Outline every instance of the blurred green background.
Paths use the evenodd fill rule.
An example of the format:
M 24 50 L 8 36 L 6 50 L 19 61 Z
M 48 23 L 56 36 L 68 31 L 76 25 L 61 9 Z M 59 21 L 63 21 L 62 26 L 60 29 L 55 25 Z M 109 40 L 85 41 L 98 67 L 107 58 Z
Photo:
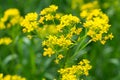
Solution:
M 0 73 L 9 74 L 17 74 L 25 77 L 29 80 L 42 80 L 43 77 L 47 77 L 48 80 L 52 80 L 58 74 L 55 74 L 56 70 L 59 66 L 53 64 L 52 59 L 46 57 L 42 57 L 42 53 L 40 53 L 42 49 L 41 48 L 41 43 L 40 39 L 34 39 L 30 41 L 30 40 L 25 38 L 20 31 L 17 31 L 13 33 L 11 30 L 11 34 L 13 34 L 15 33 L 20 35 L 13 38 L 15 39 L 14 44 L 8 46 L 0 45 Z M 109 22 L 111 25 L 110 32 L 112 32 L 114 36 L 113 40 L 109 41 L 104 45 L 100 44 L 99 42 L 93 43 L 92 43 L 87 47 L 88 49 L 88 53 L 82 56 L 83 57 L 89 59 L 91 62 L 92 67 L 93 66 L 92 71 L 91 69 L 90 74 L 86 80 L 120 80 L 120 0 L 98 0 L 99 2 L 100 7 L 104 13 L 105 13 L 109 16 L 110 22 Z M 66 14 L 71 13 L 77 16 L 79 11 L 71 9 L 71 0 L 0 0 L 0 17 L 2 17 L 4 13 L 4 11 L 10 8 L 16 8 L 20 10 L 22 16 L 30 12 L 35 12 L 39 13 L 42 9 L 47 7 L 51 4 L 54 4 L 59 6 L 59 12 L 68 13 Z M 94 0 L 92 0 L 83 0 L 86 2 L 90 2 Z M 4 32 L 0 32 L 1 35 Z

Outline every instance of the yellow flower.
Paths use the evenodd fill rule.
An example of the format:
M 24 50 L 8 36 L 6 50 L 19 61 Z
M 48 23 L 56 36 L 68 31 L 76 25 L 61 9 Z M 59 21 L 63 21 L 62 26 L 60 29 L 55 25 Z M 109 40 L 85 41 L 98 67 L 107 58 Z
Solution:
M 45 18 L 44 17 L 40 17 L 39 23 L 44 24 L 44 20 Z
M 68 14 L 70 15 L 65 15 L 61 17 L 60 21 L 60 25 L 61 24 L 65 26 L 67 26 L 75 24 L 80 23 L 80 19 L 78 17 L 74 16 L 71 15 L 73 14 Z
M 33 13 L 28 13 L 25 17 L 25 19 L 29 21 L 33 21 L 37 20 L 38 16 L 39 15 L 35 12 Z
M 0 75 L 0 80 L 3 78 L 3 74 L 1 72 Z
M 88 3 L 81 6 L 81 10 L 87 10 L 85 9 L 90 10 L 88 9 L 92 10 L 90 9 L 95 9 L 99 7 L 98 5 L 98 1 L 95 1 Z
M 84 18 L 89 15 L 87 11 L 88 10 L 83 10 L 80 14 L 81 17 Z
M 3 23 L 0 19 L 0 30 L 5 29 L 5 25 L 4 22 Z
M 59 63 L 59 59 L 55 59 L 54 61 L 57 65 Z
M 45 46 L 45 45 L 49 47 L 49 46 L 53 45 L 51 46 L 57 45 L 61 47 L 67 47 L 71 45 L 72 44 L 71 40 L 67 39 L 62 35 L 61 37 L 60 35 L 60 38 L 55 37 L 57 36 L 51 36 L 51 34 L 48 38 L 48 40 L 44 41 L 43 42 L 43 46 Z
M 9 16 L 16 16 L 20 15 L 19 10 L 14 8 L 13 8 L 6 10 L 4 13 L 4 17 L 2 19 L 3 22 L 6 22 L 8 20 Z
M 32 35 L 28 35 L 26 36 L 30 39 L 32 39 Z
M 62 59 L 64 56 L 61 54 L 59 54 L 58 57 L 58 59 Z
M 2 44 L 9 45 L 12 41 L 10 38 L 6 37 L 2 38 L 0 38 L 0 46 Z
M 4 16 L 0 19 L 0 29 L 10 28 L 10 27 L 20 23 L 22 21 L 23 17 L 20 16 L 20 14 L 19 10 L 14 8 L 11 8 L 9 9 L 4 12 Z
M 67 73 L 69 74 L 64 74 L 61 79 L 62 80 L 77 80 L 77 79 L 76 75 L 74 75 Z
M 45 15 L 51 13 L 49 14 L 56 12 L 56 11 L 58 8 L 59 7 L 55 5 L 51 5 L 47 8 L 43 9 L 40 13 L 40 15 Z
M 104 44 L 103 45 L 107 42 L 104 40 L 99 41 L 102 43 L 100 44 Z
M 50 58 L 52 54 L 53 55 L 55 52 L 50 48 L 44 48 L 44 51 L 43 56 L 47 56 L 47 54 Z
M 103 44 L 105 44 L 105 43 L 108 38 L 112 39 L 114 37 L 111 35 L 107 37 L 106 36 L 110 27 L 109 23 L 108 25 L 109 20 L 107 15 L 103 13 L 102 12 L 100 9 L 94 9 L 89 12 L 89 16 L 86 16 L 86 22 L 83 24 L 86 29 L 88 30 L 87 35 L 91 37 L 92 41 L 97 42 L 95 41 L 99 41 Z
M 62 15 L 63 14 L 57 13 L 56 12 L 55 17 L 56 19 L 60 19 Z
M 21 21 L 21 26 L 25 27 L 23 28 L 23 32 L 30 32 L 37 29 L 38 27 L 38 21 L 37 23 L 38 14 L 36 13 L 29 13 L 25 16 L 25 20 L 24 18 L 22 22 Z
M 88 71 L 93 67 L 89 64 L 90 62 L 86 59 L 84 59 L 77 64 L 79 65 L 74 65 L 71 67 L 70 67 L 63 69 L 58 70 L 58 72 L 62 75 L 61 80 L 77 80 L 78 79 L 77 76 L 79 76 L 79 77 L 83 75 L 87 76 L 88 75 Z
M 112 40 L 113 37 L 114 39 L 114 37 L 112 33 L 107 36 L 111 39 L 110 40 Z
M 84 0 L 72 0 L 71 8 L 74 9 L 81 7 L 82 4 L 83 6 Z
M 58 64 L 60 60 L 64 57 L 62 54 L 59 54 L 55 60 L 53 61 L 57 64 Z
M 46 14 L 48 15 L 45 15 L 46 21 L 53 20 L 54 18 L 54 16 L 50 14 Z
M 92 11 L 90 10 L 98 9 L 99 8 L 98 3 L 98 1 L 94 1 L 92 2 L 91 2 L 84 4 L 80 7 L 81 12 L 80 15 L 82 18 L 91 17 L 89 13 Z M 93 12 L 96 13 L 97 15 L 97 12 Z
M 3 74 L 0 73 L 0 80 L 27 80 L 25 78 L 17 75 L 5 75 L 3 78 Z
M 75 34 L 78 35 L 81 33 L 82 29 L 83 28 L 78 28 L 77 30 L 76 28 Z
M 62 35 L 62 37 L 61 35 L 59 39 L 58 37 L 56 44 L 62 47 L 67 47 L 71 45 L 72 44 L 71 40 L 67 39 Z
M 81 33 L 82 29 L 83 28 L 76 28 L 75 26 L 71 28 L 69 33 L 67 34 L 66 38 L 71 39 L 73 35 L 79 35 Z

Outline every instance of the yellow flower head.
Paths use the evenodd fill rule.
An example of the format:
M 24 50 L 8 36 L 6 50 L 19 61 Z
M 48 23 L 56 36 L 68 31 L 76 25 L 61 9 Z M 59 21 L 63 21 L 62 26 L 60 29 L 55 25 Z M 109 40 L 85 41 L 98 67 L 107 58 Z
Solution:
M 10 28 L 10 27 L 20 23 L 22 21 L 23 17 L 20 16 L 20 13 L 18 9 L 12 8 L 10 9 L 9 9 L 4 12 L 4 16 L 0 19 L 0 29 Z
M 0 46 L 2 44 L 9 45 L 12 41 L 10 38 L 6 37 L 2 38 L 0 38 Z
M 12 17 L 20 15 L 19 10 L 14 8 L 13 8 L 6 10 L 4 13 L 4 17 L 2 19 L 3 22 L 7 21 L 7 19 L 11 16 Z
M 58 8 L 59 7 L 55 5 L 51 5 L 47 8 L 43 9 L 40 13 L 40 15 L 44 15 L 49 14 L 56 12 L 56 11 Z
M 91 2 L 84 4 L 80 7 L 81 12 L 80 15 L 83 19 L 84 18 L 88 17 L 90 12 L 92 11 L 90 10 L 99 9 L 98 2 L 99 1 L 94 1 L 92 2 Z
M 84 59 L 77 64 L 79 65 L 74 65 L 74 66 L 63 69 L 58 70 L 58 72 L 62 75 L 61 80 L 77 80 L 77 76 L 79 76 L 79 77 L 83 75 L 87 76 L 88 75 L 88 71 L 93 67 L 89 64 L 90 62 L 86 59 Z
M 64 56 L 61 54 L 59 54 L 58 57 L 58 59 L 62 59 Z
M 108 30 L 109 32 L 110 25 L 108 24 L 109 20 L 107 15 L 103 13 L 102 12 L 100 9 L 93 9 L 95 10 L 91 10 L 89 14 L 90 15 L 86 17 L 86 22 L 83 24 L 86 29 L 88 30 L 87 35 L 91 37 L 92 39 L 92 41 L 97 42 L 95 41 L 99 41 L 103 44 L 105 44 L 106 40 L 110 38 L 111 40 L 113 37 L 113 35 L 109 35 L 111 36 L 107 37 Z
M 0 73 L 0 80 L 27 80 L 25 78 L 17 75 L 8 75 L 2 76 L 4 75 Z
M 50 48 L 44 48 L 44 51 L 43 56 L 47 56 L 47 54 L 50 58 L 52 54 L 53 55 L 55 52 Z
M 70 15 L 65 15 L 61 17 L 60 24 L 65 25 L 63 26 L 67 26 L 75 24 L 80 23 L 80 19 L 78 17 L 74 16 L 71 15 L 73 14 L 68 14 Z
M 83 6 L 84 0 L 72 0 L 71 8 L 74 9 L 81 7 L 82 4 Z
M 81 10 L 88 10 L 95 9 L 99 7 L 98 5 L 98 1 L 92 1 L 94 2 L 90 2 L 86 4 L 82 5 Z
M 30 32 L 37 29 L 38 27 L 38 21 L 37 23 L 38 14 L 36 13 L 29 13 L 25 16 L 25 20 L 24 18 L 22 22 L 21 21 L 21 26 L 25 27 L 23 28 L 24 30 L 22 31 L 26 32 Z

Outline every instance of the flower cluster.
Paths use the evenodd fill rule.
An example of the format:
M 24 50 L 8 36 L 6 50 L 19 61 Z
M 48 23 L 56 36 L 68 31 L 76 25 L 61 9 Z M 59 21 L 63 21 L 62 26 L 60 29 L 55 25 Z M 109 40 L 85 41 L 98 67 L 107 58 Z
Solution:
M 19 27 L 20 22 L 24 19 L 23 18 L 20 14 L 19 10 L 15 8 L 9 8 L 11 9 L 7 9 L 4 13 L 3 17 L 0 18 L 0 32 L 2 33 L 1 36 L 0 41 L 0 45 L 3 44 L 8 45 L 12 42 L 13 36 L 12 34 L 17 34 L 13 31 L 15 30 L 16 31 L 20 29 L 20 25 Z M 4 34 L 1 32 L 5 31 L 7 33 Z M 4 36 L 9 35 L 6 37 Z
M 25 78 L 17 75 L 5 75 L 4 77 L 2 73 L 0 73 L 0 80 L 27 80 Z
M 4 16 L 1 18 L 0 19 L 0 29 L 10 28 L 10 27 L 20 23 L 22 20 L 23 19 L 20 15 L 20 13 L 18 9 L 12 8 L 10 9 L 9 9 L 4 12 Z
M 49 13 L 51 14 L 52 13 L 57 12 L 55 11 L 59 8 L 58 7 L 54 5 L 51 5 L 47 8 L 46 8 L 40 12 L 40 15 L 45 15 Z
M 95 2 L 88 3 L 82 6 L 81 9 L 82 12 L 80 14 L 81 17 L 86 19 L 86 20 L 83 24 L 83 26 L 87 29 L 87 33 L 86 34 L 91 37 L 92 41 L 97 42 L 95 41 L 99 41 L 103 44 L 105 44 L 106 40 L 110 39 L 114 38 L 113 37 L 112 33 L 108 34 L 108 33 L 110 26 L 108 23 L 109 21 L 108 16 L 102 12 L 99 8 L 98 3 L 97 1 L 93 1 Z
M 57 25 L 57 30 L 61 32 L 62 32 L 61 29 L 63 29 L 66 28 L 64 29 L 68 28 L 69 29 L 75 25 L 75 24 L 80 23 L 80 19 L 78 17 L 74 16 L 71 14 L 67 15 L 63 15 L 60 19 L 60 23 L 61 24 Z
M 90 62 L 86 59 L 84 59 L 77 64 L 79 65 L 74 65 L 71 67 L 70 67 L 63 69 L 58 70 L 58 71 L 61 75 L 61 80 L 75 80 L 80 79 L 78 78 L 82 75 L 88 76 L 88 71 L 93 67 L 89 64 Z
M 53 54 L 57 56 L 62 53 L 71 46 L 76 44 L 83 36 L 81 36 L 82 29 L 84 28 L 88 31 L 84 34 L 91 37 L 91 41 L 95 41 L 93 42 L 100 41 L 103 45 L 107 39 L 111 39 L 113 38 L 112 33 L 110 35 L 104 36 L 103 35 L 107 33 L 109 29 L 110 25 L 108 23 L 109 19 L 108 19 L 107 15 L 106 15 L 99 9 L 94 8 L 96 7 L 94 6 L 98 4 L 95 0 L 95 2 L 89 3 L 81 6 L 81 13 L 87 12 L 85 13 L 88 13 L 83 15 L 81 14 L 80 14 L 82 18 L 86 19 L 87 20 L 83 23 L 83 27 L 78 24 L 81 24 L 81 20 L 76 16 L 74 16 L 71 14 L 66 15 L 58 13 L 57 12 L 58 6 L 54 5 L 50 5 L 49 7 L 42 10 L 39 15 L 36 13 L 28 13 L 25 17 L 25 19 L 21 22 L 21 26 L 23 26 L 23 32 L 31 32 L 36 31 L 37 35 L 43 40 L 42 45 L 44 48 L 43 56 L 47 56 L 51 57 Z M 77 26 L 78 25 L 80 26 Z
M 60 15 L 58 13 L 55 17 L 56 10 L 58 9 L 58 6 L 52 5 L 51 5 L 47 8 L 43 9 L 40 13 L 41 16 L 39 22 L 41 23 L 45 23 L 42 21 L 46 20 L 44 21 L 54 20 L 55 18 L 59 18 Z
M 43 54 L 44 56 L 49 55 L 49 57 L 54 53 L 56 53 L 54 52 L 57 51 L 62 48 L 66 48 L 72 44 L 71 40 L 65 38 L 63 35 L 58 38 L 59 37 L 53 36 L 50 35 L 48 38 L 48 40 L 44 41 L 43 42 L 43 46 L 49 47 L 46 49 L 45 47 L 45 50 Z M 54 51 L 52 50 L 56 50 L 55 51 Z M 49 50 L 50 50 L 50 51 L 49 52 Z
M 72 36 L 75 35 L 79 35 L 82 30 L 82 28 L 74 26 L 79 23 L 80 23 L 80 19 L 78 17 L 71 15 L 73 14 L 65 15 L 59 15 L 59 13 L 56 13 L 56 10 L 58 7 L 54 5 L 55 11 L 53 8 L 52 12 L 50 9 L 52 5 L 53 6 L 52 4 L 50 7 L 46 8 L 41 11 L 41 15 L 46 15 L 48 14 L 46 13 L 45 12 L 51 13 L 51 15 L 55 18 L 51 19 L 51 21 L 55 21 L 53 22 L 54 26 L 50 26 L 53 27 L 51 31 L 53 30 L 56 31 L 51 33 L 49 31 L 47 32 L 45 31 L 49 29 L 49 27 L 47 27 L 47 28 L 43 26 L 45 28 L 40 28 L 41 31 L 38 31 L 41 33 L 43 29 L 46 33 L 48 33 L 50 34 L 47 34 L 46 41 L 45 39 L 42 43 L 42 45 L 46 47 L 46 48 L 43 49 L 45 50 L 43 54 L 44 56 L 48 55 L 49 57 L 53 54 L 57 53 L 57 54 L 61 53 L 58 51 L 61 51 L 66 48 L 67 48 L 71 45 L 73 44 L 72 41 Z M 41 20 L 43 21 L 39 20 L 43 23 L 45 23 L 45 21 Z M 55 20 L 53 19 L 57 19 L 57 23 Z M 44 12 L 46 14 L 44 14 L 42 13 Z M 44 17 L 46 16 L 42 16 L 42 18 Z M 58 63 L 58 58 L 57 61 Z M 48 20 L 50 21 L 50 19 Z
M 41 14 L 33 13 L 28 13 L 25 17 L 23 21 L 21 22 L 21 26 L 23 26 L 23 32 L 28 32 L 28 33 L 36 31 L 32 34 L 36 34 L 42 41 L 43 50 L 43 56 L 47 56 L 49 57 L 53 56 L 55 63 L 57 64 L 63 61 L 65 61 L 62 66 L 64 65 L 68 66 L 70 61 L 67 60 L 72 59 L 76 57 L 82 49 L 86 47 L 91 41 L 95 41 L 93 42 L 100 41 L 103 45 L 108 39 L 112 39 L 113 37 L 112 33 L 110 34 L 108 34 L 108 33 L 110 26 L 108 23 L 109 21 L 108 16 L 105 14 L 99 9 L 97 8 L 99 7 L 97 2 L 96 1 L 91 3 L 85 4 L 82 4 L 80 10 L 81 10 L 80 17 L 83 19 L 81 19 L 78 17 L 71 14 L 65 14 L 57 13 L 58 6 L 54 5 L 51 5 L 47 8 L 43 9 L 40 13 Z M 58 72 L 62 75 L 61 79 L 64 80 L 76 80 L 80 78 L 83 75 L 87 76 L 88 75 L 88 71 L 92 68 L 88 60 L 84 59 L 82 60 L 84 61 L 80 61 L 80 63 L 69 68 L 61 69 Z M 30 35 L 27 36 L 31 39 L 33 37 Z M 74 51 L 74 54 L 71 54 L 71 51 Z M 89 36 L 91 38 L 86 38 Z M 71 63 L 70 65 L 72 65 Z M 96 6 L 98 7 L 95 7 Z
M 2 38 L 0 38 L 0 45 L 5 44 L 5 45 L 9 45 L 12 41 L 10 38 L 6 37 Z
M 84 2 L 84 0 L 72 0 L 71 7 L 73 9 L 79 8 L 77 9 L 79 9 Z
M 6 31 L 6 34 L 1 35 L 0 41 L 0 45 L 9 45 L 12 41 L 13 43 L 12 39 L 16 41 L 16 36 L 14 31 L 18 32 L 22 28 L 23 33 L 26 33 L 28 38 L 30 39 L 34 38 L 34 36 L 41 39 L 40 45 L 42 46 L 43 56 L 46 56 L 51 57 L 55 59 L 54 62 L 59 65 L 60 65 L 61 69 L 57 71 L 61 74 L 61 80 L 77 80 L 81 79 L 81 76 L 87 76 L 89 71 L 92 67 L 89 63 L 90 63 L 88 60 L 84 59 L 77 64 L 79 65 L 73 65 L 75 60 L 77 61 L 80 54 L 81 56 L 80 51 L 84 48 L 92 41 L 94 42 L 99 41 L 103 44 L 105 44 L 106 40 L 110 39 L 110 41 L 113 37 L 112 33 L 108 34 L 110 28 L 108 16 L 102 12 L 99 8 L 97 0 L 90 3 L 85 4 L 83 0 L 72 0 L 73 2 L 72 8 L 74 9 L 79 7 L 80 9 L 80 16 L 78 17 L 74 15 L 70 14 L 66 14 L 60 13 L 57 12 L 58 6 L 54 5 L 50 5 L 50 6 L 44 9 L 39 13 L 33 12 L 26 14 L 24 18 L 20 16 L 20 12 L 17 9 L 13 8 L 6 10 L 3 17 L 1 18 L 0 19 L 0 30 L 1 34 L 3 29 L 3 32 L 7 27 L 8 29 L 9 27 L 11 31 L 11 35 L 10 33 Z M 3 76 L 3 74 L 0 74 L 0 80 L 26 80 L 26 79 L 16 75 L 12 75 L 14 76 L 9 75 Z M 10 28 L 11 27 L 11 26 L 19 26 L 18 29 L 14 28 Z M 5 35 L 12 37 L 10 38 L 6 37 L 2 37 Z M 34 59 L 30 61 L 32 61 L 35 59 L 33 58 L 30 59 Z M 67 67 L 70 66 L 72 67 Z
M 73 25 L 77 23 L 80 23 L 80 21 L 78 17 L 74 16 L 73 17 L 71 13 L 70 15 L 65 15 L 61 17 L 61 19 L 60 24 L 64 26 L 68 26 L 73 24 Z
M 47 35 L 48 37 L 49 34 L 54 35 L 58 33 L 56 32 L 58 32 L 55 24 L 47 24 L 43 25 L 43 26 L 38 28 L 37 31 L 38 34 L 41 39 L 45 39 Z
M 49 39 L 43 42 L 43 46 L 51 47 L 55 45 L 57 45 L 61 47 L 67 47 L 72 44 L 71 40 L 65 38 L 63 35 L 58 38 L 59 37 L 53 36 L 50 35 L 48 38 Z
M 36 13 L 28 13 L 25 17 L 25 19 L 21 22 L 21 26 L 25 27 L 23 28 L 23 32 L 31 32 L 36 31 L 37 35 L 43 40 L 42 44 L 45 48 L 44 49 L 43 55 L 46 56 L 48 55 L 50 58 L 52 54 L 59 53 L 57 54 L 61 53 L 58 51 L 63 51 L 63 49 L 67 48 L 73 44 L 72 40 L 73 41 L 72 37 L 75 35 L 80 35 L 80 33 L 82 30 L 82 28 L 80 27 L 75 26 L 80 23 L 80 19 L 78 17 L 71 15 L 73 14 L 64 15 L 56 12 L 56 11 L 58 8 L 59 7 L 55 5 L 51 5 L 47 8 L 43 9 L 40 13 L 40 15 L 39 15 Z
M 106 15 L 103 13 L 98 9 L 93 9 L 95 10 L 92 10 L 89 16 L 84 24 L 84 27 L 88 29 L 87 35 L 91 37 L 93 39 L 91 40 L 95 42 L 99 40 L 103 45 L 106 41 L 106 40 L 110 39 L 114 38 L 113 37 L 112 33 L 108 35 L 107 35 L 110 25 L 108 23 L 109 19 L 108 19 L 107 15 Z
M 21 22 L 21 26 L 25 27 L 23 29 L 24 34 L 26 32 L 30 32 L 36 30 L 38 26 L 37 17 L 38 19 L 38 14 L 36 13 L 28 13 L 25 17 L 25 19 Z
M 83 4 L 80 8 L 80 12 L 81 10 L 80 15 L 83 19 L 84 18 L 88 17 L 90 12 L 92 11 L 90 10 L 99 9 L 98 2 L 96 1 L 94 1 L 89 3 Z
M 58 64 L 61 59 L 65 57 L 61 54 L 59 54 L 54 61 L 55 61 L 56 64 Z

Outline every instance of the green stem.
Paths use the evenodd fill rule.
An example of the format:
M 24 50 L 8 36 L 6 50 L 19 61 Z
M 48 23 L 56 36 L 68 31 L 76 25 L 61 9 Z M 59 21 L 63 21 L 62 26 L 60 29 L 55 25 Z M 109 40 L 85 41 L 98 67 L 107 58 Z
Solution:
M 75 52 L 75 53 L 71 58 L 71 59 L 75 59 L 73 58 L 76 57 L 80 50 L 81 50 L 87 46 L 88 44 L 92 42 L 92 40 L 90 40 L 78 50 Z
M 80 51 L 80 47 L 81 47 L 81 45 L 83 44 L 84 41 L 84 42 L 87 36 L 87 35 L 83 36 L 83 39 L 80 40 L 79 42 L 81 43 L 77 46 L 77 49 L 75 50 L 75 52 L 73 56 L 77 55 L 78 51 Z M 81 40 L 82 40 L 82 41 Z M 81 42 L 80 41 L 81 41 Z
M 30 62 L 32 70 L 31 68 L 32 72 L 32 74 L 35 74 L 36 68 L 35 63 L 35 59 L 34 52 L 31 48 L 30 51 Z
M 80 44 L 77 46 L 77 49 L 75 50 L 75 54 L 79 49 L 85 40 L 87 36 L 87 35 L 83 36 L 80 41 L 78 42 Z M 82 41 L 81 40 L 82 40 Z M 81 41 L 81 42 L 80 42 Z
M 68 59 L 67 60 L 65 65 L 69 65 L 73 63 L 74 58 L 78 55 L 79 51 L 86 47 L 91 41 L 89 41 L 85 44 L 83 46 L 81 45 L 85 42 L 87 35 L 87 28 L 85 31 L 85 35 L 77 42 L 74 44 L 77 45 L 78 43 L 77 49 L 76 49 L 74 54 L 72 55 L 73 56 Z M 80 49 L 80 47 L 81 47 L 81 48 Z
M 78 42 L 79 44 L 76 50 L 75 49 L 75 53 L 78 52 L 79 49 L 85 40 L 87 36 L 87 29 L 85 29 L 85 34 Z M 82 41 L 81 42 L 81 40 L 82 40 Z

